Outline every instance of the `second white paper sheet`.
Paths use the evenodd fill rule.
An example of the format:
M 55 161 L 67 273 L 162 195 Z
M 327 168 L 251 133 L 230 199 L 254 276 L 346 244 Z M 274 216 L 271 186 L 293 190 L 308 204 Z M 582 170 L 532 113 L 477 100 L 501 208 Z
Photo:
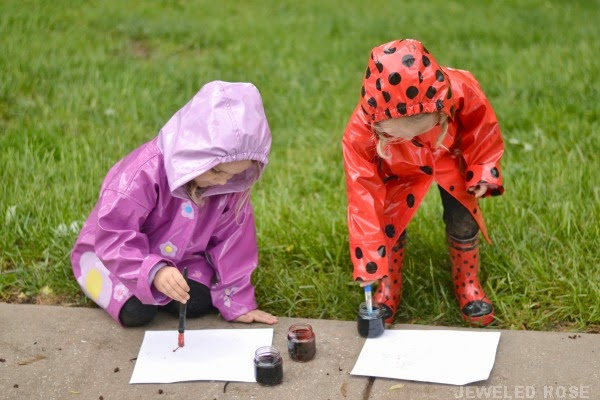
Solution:
M 366 340 L 351 374 L 356 375 L 380 377 L 458 385 L 462 385 L 488 379 L 494 364 L 496 352 L 501 332 L 481 332 L 450 330 L 386 330 L 383 335 L 377 338 Z
M 185 346 L 176 350 L 178 331 L 146 331 L 132 375 L 130 383 L 169 383 L 185 381 L 206 380 L 250 382 L 255 382 L 253 360 L 255 350 L 260 347 L 272 345 L 273 328 L 266 329 L 221 329 L 193 330 L 185 331 Z

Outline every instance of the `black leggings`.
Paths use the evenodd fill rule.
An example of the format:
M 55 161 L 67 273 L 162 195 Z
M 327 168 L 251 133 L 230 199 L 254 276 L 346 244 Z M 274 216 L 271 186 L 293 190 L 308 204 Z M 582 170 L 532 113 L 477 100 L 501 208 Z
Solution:
M 124 305 L 119 314 L 119 318 L 122 324 L 127 327 L 134 327 L 146 325 L 154 318 L 160 308 L 175 315 L 179 314 L 179 302 L 173 301 L 164 306 L 142 304 L 138 297 L 132 296 Z M 210 294 L 209 288 L 202 284 L 189 279 L 188 284 L 190 287 L 190 298 L 187 303 L 186 316 L 192 318 L 204 315 L 214 310 Z
M 457 200 L 439 185 L 438 186 L 444 211 L 443 212 L 443 217 L 446 227 L 446 232 L 448 234 L 456 239 L 469 239 L 475 237 L 479 230 L 477 223 L 467 209 Z

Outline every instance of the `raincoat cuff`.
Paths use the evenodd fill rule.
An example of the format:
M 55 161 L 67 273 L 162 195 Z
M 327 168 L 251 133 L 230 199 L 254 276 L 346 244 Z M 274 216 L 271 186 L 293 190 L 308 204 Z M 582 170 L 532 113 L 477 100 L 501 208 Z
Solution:
M 171 301 L 171 299 L 163 293 L 157 290 L 153 285 L 153 281 L 157 272 L 162 268 L 170 264 L 166 262 L 162 261 L 153 267 L 150 271 L 148 280 L 152 295 L 154 299 L 155 304 L 160 305 L 164 305 Z
M 481 164 L 469 166 L 465 172 L 465 177 L 466 187 L 469 188 L 474 187 L 481 183 L 485 183 L 489 186 L 483 197 L 503 195 L 504 189 L 500 170 L 500 166 L 496 163 L 488 163 L 486 164 Z
M 170 263 L 161 257 L 156 255 L 148 255 L 143 262 L 140 271 L 140 275 L 137 284 L 137 293 L 136 295 L 143 304 L 148 304 L 165 305 L 172 299 L 160 292 L 153 286 L 152 282 L 158 270 L 168 264 Z
M 387 249 L 385 244 L 381 243 L 366 243 L 362 242 L 356 244 L 352 243 L 350 244 L 351 254 L 351 259 L 354 266 L 353 279 L 356 281 L 366 281 L 379 280 L 388 276 L 388 261 L 387 254 L 389 249 Z

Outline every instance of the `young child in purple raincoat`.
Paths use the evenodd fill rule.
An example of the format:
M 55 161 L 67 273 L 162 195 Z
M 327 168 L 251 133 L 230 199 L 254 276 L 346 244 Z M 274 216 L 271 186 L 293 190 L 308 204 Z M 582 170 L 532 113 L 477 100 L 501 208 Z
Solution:
M 179 302 L 187 303 L 187 316 L 192 317 L 202 315 L 216 308 L 227 321 L 277 323 L 277 318 L 258 309 L 250 276 L 257 266 L 258 253 L 253 213 L 248 192 L 266 166 L 271 143 L 271 136 L 259 92 L 253 84 L 215 81 L 207 84 L 163 126 L 156 138 L 136 149 L 111 168 L 103 182 L 98 202 L 85 223 L 73 249 L 71 259 L 75 277 L 87 296 L 108 312 L 119 324 L 126 326 L 141 326 L 151 321 L 161 307 L 176 314 Z M 182 275 L 183 267 L 188 267 L 188 284 Z

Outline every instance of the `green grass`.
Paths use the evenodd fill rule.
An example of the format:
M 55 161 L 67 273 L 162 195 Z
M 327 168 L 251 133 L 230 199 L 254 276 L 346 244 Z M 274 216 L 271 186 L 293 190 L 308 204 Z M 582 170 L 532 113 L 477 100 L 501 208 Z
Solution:
M 345 219 L 345 194 L 340 142 L 344 127 L 358 98 L 362 77 L 371 47 L 398 38 L 420 38 L 441 64 L 471 70 L 477 77 L 497 112 L 507 145 L 503 163 L 506 195 L 481 202 L 495 246 L 482 246 L 483 284 L 497 308 L 497 328 L 594 331 L 600 326 L 599 122 L 599 43 L 597 39 L 600 1 L 401 1 L 248 1 L 244 2 L 184 1 L 89 1 L 85 2 L 4 0 L 0 7 L 0 180 L 0 300 L 89 305 L 72 276 L 69 255 L 79 229 L 94 204 L 103 178 L 110 166 L 135 147 L 155 136 L 162 125 L 205 83 L 211 80 L 252 81 L 261 91 L 274 138 L 270 165 L 253 193 L 260 247 L 260 267 L 254 277 L 260 307 L 282 316 L 353 320 L 362 292 L 352 282 Z M 432 189 L 410 226 L 405 269 L 405 290 L 397 321 L 445 325 L 462 325 L 453 296 L 438 195 Z

